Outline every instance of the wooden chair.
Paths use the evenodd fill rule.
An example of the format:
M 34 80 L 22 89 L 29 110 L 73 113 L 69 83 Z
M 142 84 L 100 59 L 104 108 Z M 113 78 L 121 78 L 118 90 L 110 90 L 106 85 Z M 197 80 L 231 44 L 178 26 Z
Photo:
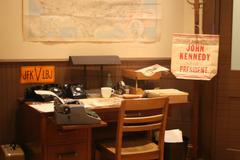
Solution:
M 121 105 L 118 120 L 116 140 L 112 141 L 104 141 L 97 144 L 97 148 L 100 154 L 102 160 L 111 160 L 109 159 L 118 160 L 143 160 L 154 159 L 163 160 L 164 156 L 164 135 L 166 126 L 168 107 L 168 98 L 164 97 L 159 98 L 149 98 L 131 99 L 123 100 Z M 154 143 L 152 137 L 147 136 L 143 138 L 139 138 L 135 132 L 148 131 L 147 133 L 159 130 L 159 139 L 158 144 Z M 128 138 L 123 135 L 134 131 L 134 138 Z

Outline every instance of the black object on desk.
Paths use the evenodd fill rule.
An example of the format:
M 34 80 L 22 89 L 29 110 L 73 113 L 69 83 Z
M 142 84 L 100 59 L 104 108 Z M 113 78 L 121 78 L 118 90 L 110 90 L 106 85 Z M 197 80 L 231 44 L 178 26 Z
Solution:
M 83 85 L 79 83 L 75 83 L 77 84 L 65 84 L 63 88 L 64 88 L 65 96 L 65 97 L 70 98 L 78 99 L 83 98 L 87 98 L 87 94 L 85 90 Z
M 45 90 L 50 91 L 56 94 L 57 96 L 62 97 L 64 92 L 60 84 L 47 84 L 43 85 L 36 85 L 30 86 L 25 88 L 24 97 L 25 100 L 30 101 L 35 101 L 46 102 L 51 101 L 55 98 L 51 95 L 40 95 L 35 93 L 36 90 Z
M 50 95 L 40 95 L 35 93 L 35 90 L 44 90 L 44 85 L 35 85 L 33 86 L 32 86 L 25 88 L 24 95 L 24 99 L 27 101 L 38 101 L 43 102 L 52 101 L 53 99 L 54 98 Z

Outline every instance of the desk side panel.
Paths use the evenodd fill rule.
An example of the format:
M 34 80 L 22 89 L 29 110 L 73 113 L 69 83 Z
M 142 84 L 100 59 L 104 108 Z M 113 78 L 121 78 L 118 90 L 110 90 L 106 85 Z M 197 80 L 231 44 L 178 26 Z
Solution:
M 27 159 L 41 160 L 45 159 L 41 156 L 45 155 L 43 154 L 42 141 L 43 137 L 42 132 L 42 127 L 41 114 L 35 110 L 23 104 L 21 104 L 18 109 L 17 112 L 17 121 L 16 125 L 17 125 L 16 135 L 18 143 L 23 147 L 25 154 Z

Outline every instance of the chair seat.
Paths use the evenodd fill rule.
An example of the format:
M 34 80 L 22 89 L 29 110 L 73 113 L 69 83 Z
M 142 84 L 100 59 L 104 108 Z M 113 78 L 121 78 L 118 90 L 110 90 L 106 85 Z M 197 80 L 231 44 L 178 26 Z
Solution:
M 156 144 L 151 141 L 143 139 L 133 139 L 129 140 L 124 140 L 123 143 L 121 153 L 122 156 L 129 155 L 133 155 L 142 154 L 158 152 L 159 151 L 158 148 L 159 148 L 157 144 Z M 116 145 L 115 141 L 106 141 L 101 143 L 100 142 L 99 147 L 102 149 L 100 150 L 104 150 L 110 153 L 115 154 L 116 150 L 115 149 L 115 145 Z
M 116 139 L 111 141 L 102 141 L 101 143 L 97 143 L 97 150 L 99 151 L 101 160 L 164 160 L 164 146 L 163 141 L 164 137 L 164 133 L 166 126 L 167 115 L 168 105 L 168 99 L 169 98 L 165 97 L 153 98 L 131 99 L 121 101 L 121 105 L 118 116 L 117 130 Z M 151 141 L 151 131 L 159 131 L 159 140 L 157 145 Z M 144 113 L 136 115 L 131 113 Z

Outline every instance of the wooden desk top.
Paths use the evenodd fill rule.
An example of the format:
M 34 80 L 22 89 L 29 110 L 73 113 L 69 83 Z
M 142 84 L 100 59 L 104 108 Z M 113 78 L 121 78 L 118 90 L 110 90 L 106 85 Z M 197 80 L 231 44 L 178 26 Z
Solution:
M 112 97 L 110 98 L 94 98 L 80 99 L 78 100 L 85 104 L 83 105 L 87 108 L 91 109 L 95 111 L 118 110 L 121 104 L 121 101 L 125 98 L 117 97 Z M 160 89 L 156 90 L 147 90 L 148 96 L 149 97 L 168 96 L 170 101 L 169 100 L 169 104 L 175 104 L 188 103 L 188 94 L 187 92 L 183 92 L 175 89 Z M 54 106 L 53 102 L 25 102 L 25 104 L 33 108 L 41 113 L 50 113 L 54 111 Z

